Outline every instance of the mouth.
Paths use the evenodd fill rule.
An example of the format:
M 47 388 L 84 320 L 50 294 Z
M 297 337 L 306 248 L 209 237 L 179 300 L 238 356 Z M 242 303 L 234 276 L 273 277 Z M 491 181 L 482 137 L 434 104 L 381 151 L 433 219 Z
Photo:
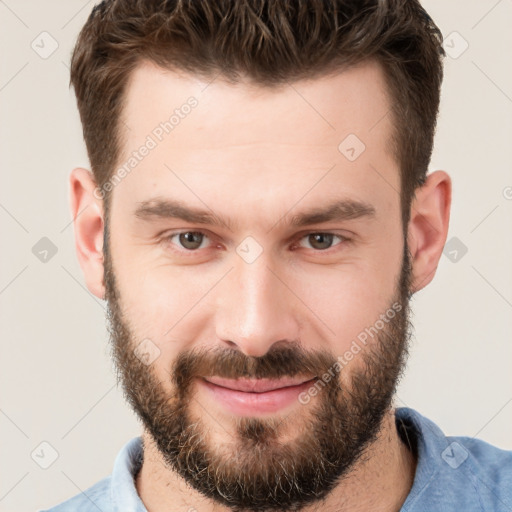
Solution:
M 218 377 L 199 378 L 199 382 L 208 394 L 210 398 L 224 410 L 235 416 L 253 416 L 263 414 L 275 413 L 293 405 L 299 404 L 299 395 L 310 387 L 317 377 L 301 377 L 277 379 L 226 379 Z
M 204 379 L 210 383 L 230 390 L 254 393 L 262 393 L 290 387 L 299 386 L 314 379 L 314 377 L 304 378 L 265 379 L 228 379 L 217 377 L 209 377 Z

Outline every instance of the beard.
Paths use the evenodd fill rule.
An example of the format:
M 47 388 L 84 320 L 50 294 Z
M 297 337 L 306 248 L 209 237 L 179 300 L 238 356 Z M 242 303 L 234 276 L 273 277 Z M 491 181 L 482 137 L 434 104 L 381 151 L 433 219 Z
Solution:
M 340 364 L 334 355 L 327 351 L 307 350 L 294 341 L 285 346 L 274 347 L 261 357 L 246 356 L 238 350 L 217 348 L 182 351 L 168 370 L 168 380 L 165 385 L 156 376 L 152 366 L 143 363 L 134 351 L 140 341 L 130 329 L 120 305 L 120 298 L 106 236 L 104 248 L 105 282 L 112 355 L 125 396 L 157 447 L 168 469 L 176 473 L 191 487 L 208 498 L 234 511 L 258 511 L 299 510 L 322 499 L 366 457 L 366 450 L 378 437 L 385 415 L 389 412 L 396 387 L 405 367 L 410 336 L 409 310 L 411 269 L 409 250 L 405 242 L 401 269 L 390 305 L 399 303 L 401 308 L 377 333 L 356 357 L 361 359 L 352 372 L 323 382 L 315 398 L 299 416 L 296 405 L 287 417 L 239 417 L 233 419 L 234 435 L 226 435 L 222 443 L 212 440 L 209 429 L 204 421 L 209 415 L 204 405 L 202 415 L 194 416 L 191 410 L 194 383 L 200 378 L 214 375 L 226 378 L 279 378 L 314 374 L 317 379 Z M 291 427 L 298 433 L 293 439 L 282 437 Z M 172 392 L 165 391 L 172 384 Z

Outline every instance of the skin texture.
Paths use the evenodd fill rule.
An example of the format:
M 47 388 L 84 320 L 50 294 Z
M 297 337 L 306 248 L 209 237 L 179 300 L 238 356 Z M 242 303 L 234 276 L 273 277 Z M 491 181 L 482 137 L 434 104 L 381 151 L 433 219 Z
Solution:
M 109 301 L 113 353 L 127 398 L 144 422 L 144 463 L 135 484 L 149 512 L 164 510 L 171 504 L 200 511 L 247 510 L 400 510 L 414 478 L 415 458 L 398 437 L 390 400 L 405 359 L 408 338 L 407 319 L 409 297 L 432 281 L 446 240 L 451 199 L 451 180 L 445 171 L 432 172 L 413 200 L 405 245 L 400 215 L 398 168 L 390 149 L 389 101 L 382 71 L 376 62 L 369 62 L 338 74 L 269 89 L 243 82 L 233 86 L 218 78 L 210 82 L 144 63 L 132 74 L 123 113 L 123 154 L 118 162 L 121 167 L 171 113 L 194 97 L 198 102 L 115 187 L 108 219 L 90 171 L 74 168 L 70 180 L 77 253 L 90 292 Z M 402 310 L 343 367 L 337 378 L 304 405 L 297 402 L 274 414 L 242 419 L 229 414 L 192 378 L 211 374 L 236 377 L 249 367 L 251 376 L 293 376 L 306 367 L 314 377 L 344 354 L 364 329 L 374 325 L 398 301 Z M 154 197 L 173 199 L 224 217 L 224 225 L 202 224 L 176 219 L 136 218 L 134 209 Z M 322 207 L 341 198 L 368 203 L 375 208 L 375 216 L 331 221 L 296 227 L 289 222 L 298 213 Z M 194 477 L 194 467 L 178 463 L 179 455 L 165 439 L 188 421 L 196 425 L 196 442 L 184 446 L 181 455 L 207 453 L 218 481 Z M 265 501 L 265 486 L 297 479 L 309 461 L 336 463 L 339 471 L 328 473 L 316 489 L 305 484 L 293 496 L 286 490 Z M 253 507 L 235 491 L 227 502 L 204 483 L 229 484 L 236 477 L 254 497 Z M 356 134 L 366 149 L 351 162 L 337 148 L 349 134 Z M 206 235 L 199 249 L 188 252 L 174 232 L 199 231 Z M 251 236 L 262 252 L 252 263 L 245 261 L 236 249 Z M 134 351 L 144 339 L 158 357 L 148 366 L 133 357 Z M 332 247 L 320 251 L 309 234 L 330 233 L 350 239 L 332 238 Z M 290 461 L 298 458 L 296 473 L 268 465 L 280 457 Z M 313 443 L 325 434 L 331 448 L 324 453 Z M 108 220 L 108 252 L 102 236 Z M 263 479 L 265 466 L 272 478 Z M 310 498 L 316 491 L 321 501 Z

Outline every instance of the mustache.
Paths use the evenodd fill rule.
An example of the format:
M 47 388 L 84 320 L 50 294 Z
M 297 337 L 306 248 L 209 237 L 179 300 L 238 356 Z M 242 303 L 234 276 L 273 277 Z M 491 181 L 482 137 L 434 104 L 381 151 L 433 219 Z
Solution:
M 325 350 L 306 350 L 296 342 L 286 347 L 276 346 L 262 356 L 248 356 L 235 349 L 223 349 L 219 347 L 200 349 L 182 352 L 175 360 L 171 374 L 177 390 L 186 389 L 192 379 L 199 377 L 208 377 L 215 376 L 232 379 L 243 378 L 251 378 L 258 379 L 267 378 L 277 379 L 285 377 L 297 377 L 310 375 L 321 376 L 338 361 L 331 353 Z

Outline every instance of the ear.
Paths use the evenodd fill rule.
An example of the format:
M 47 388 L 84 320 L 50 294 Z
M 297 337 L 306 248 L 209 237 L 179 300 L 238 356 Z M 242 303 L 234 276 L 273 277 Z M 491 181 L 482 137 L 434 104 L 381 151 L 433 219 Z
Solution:
M 103 231 L 104 223 L 103 202 L 101 192 L 98 188 L 91 171 L 81 168 L 75 168 L 70 174 L 69 180 L 70 186 L 70 204 L 72 217 L 74 221 L 75 245 L 78 259 L 84 275 L 88 290 L 99 298 L 104 299 L 105 295 L 103 257 Z
M 435 171 L 427 176 L 425 183 L 417 190 L 411 205 L 411 215 L 408 230 L 408 242 L 411 255 L 412 271 L 411 293 L 419 291 L 431 282 L 434 276 L 446 241 L 449 225 L 452 186 L 451 179 L 445 171 Z

